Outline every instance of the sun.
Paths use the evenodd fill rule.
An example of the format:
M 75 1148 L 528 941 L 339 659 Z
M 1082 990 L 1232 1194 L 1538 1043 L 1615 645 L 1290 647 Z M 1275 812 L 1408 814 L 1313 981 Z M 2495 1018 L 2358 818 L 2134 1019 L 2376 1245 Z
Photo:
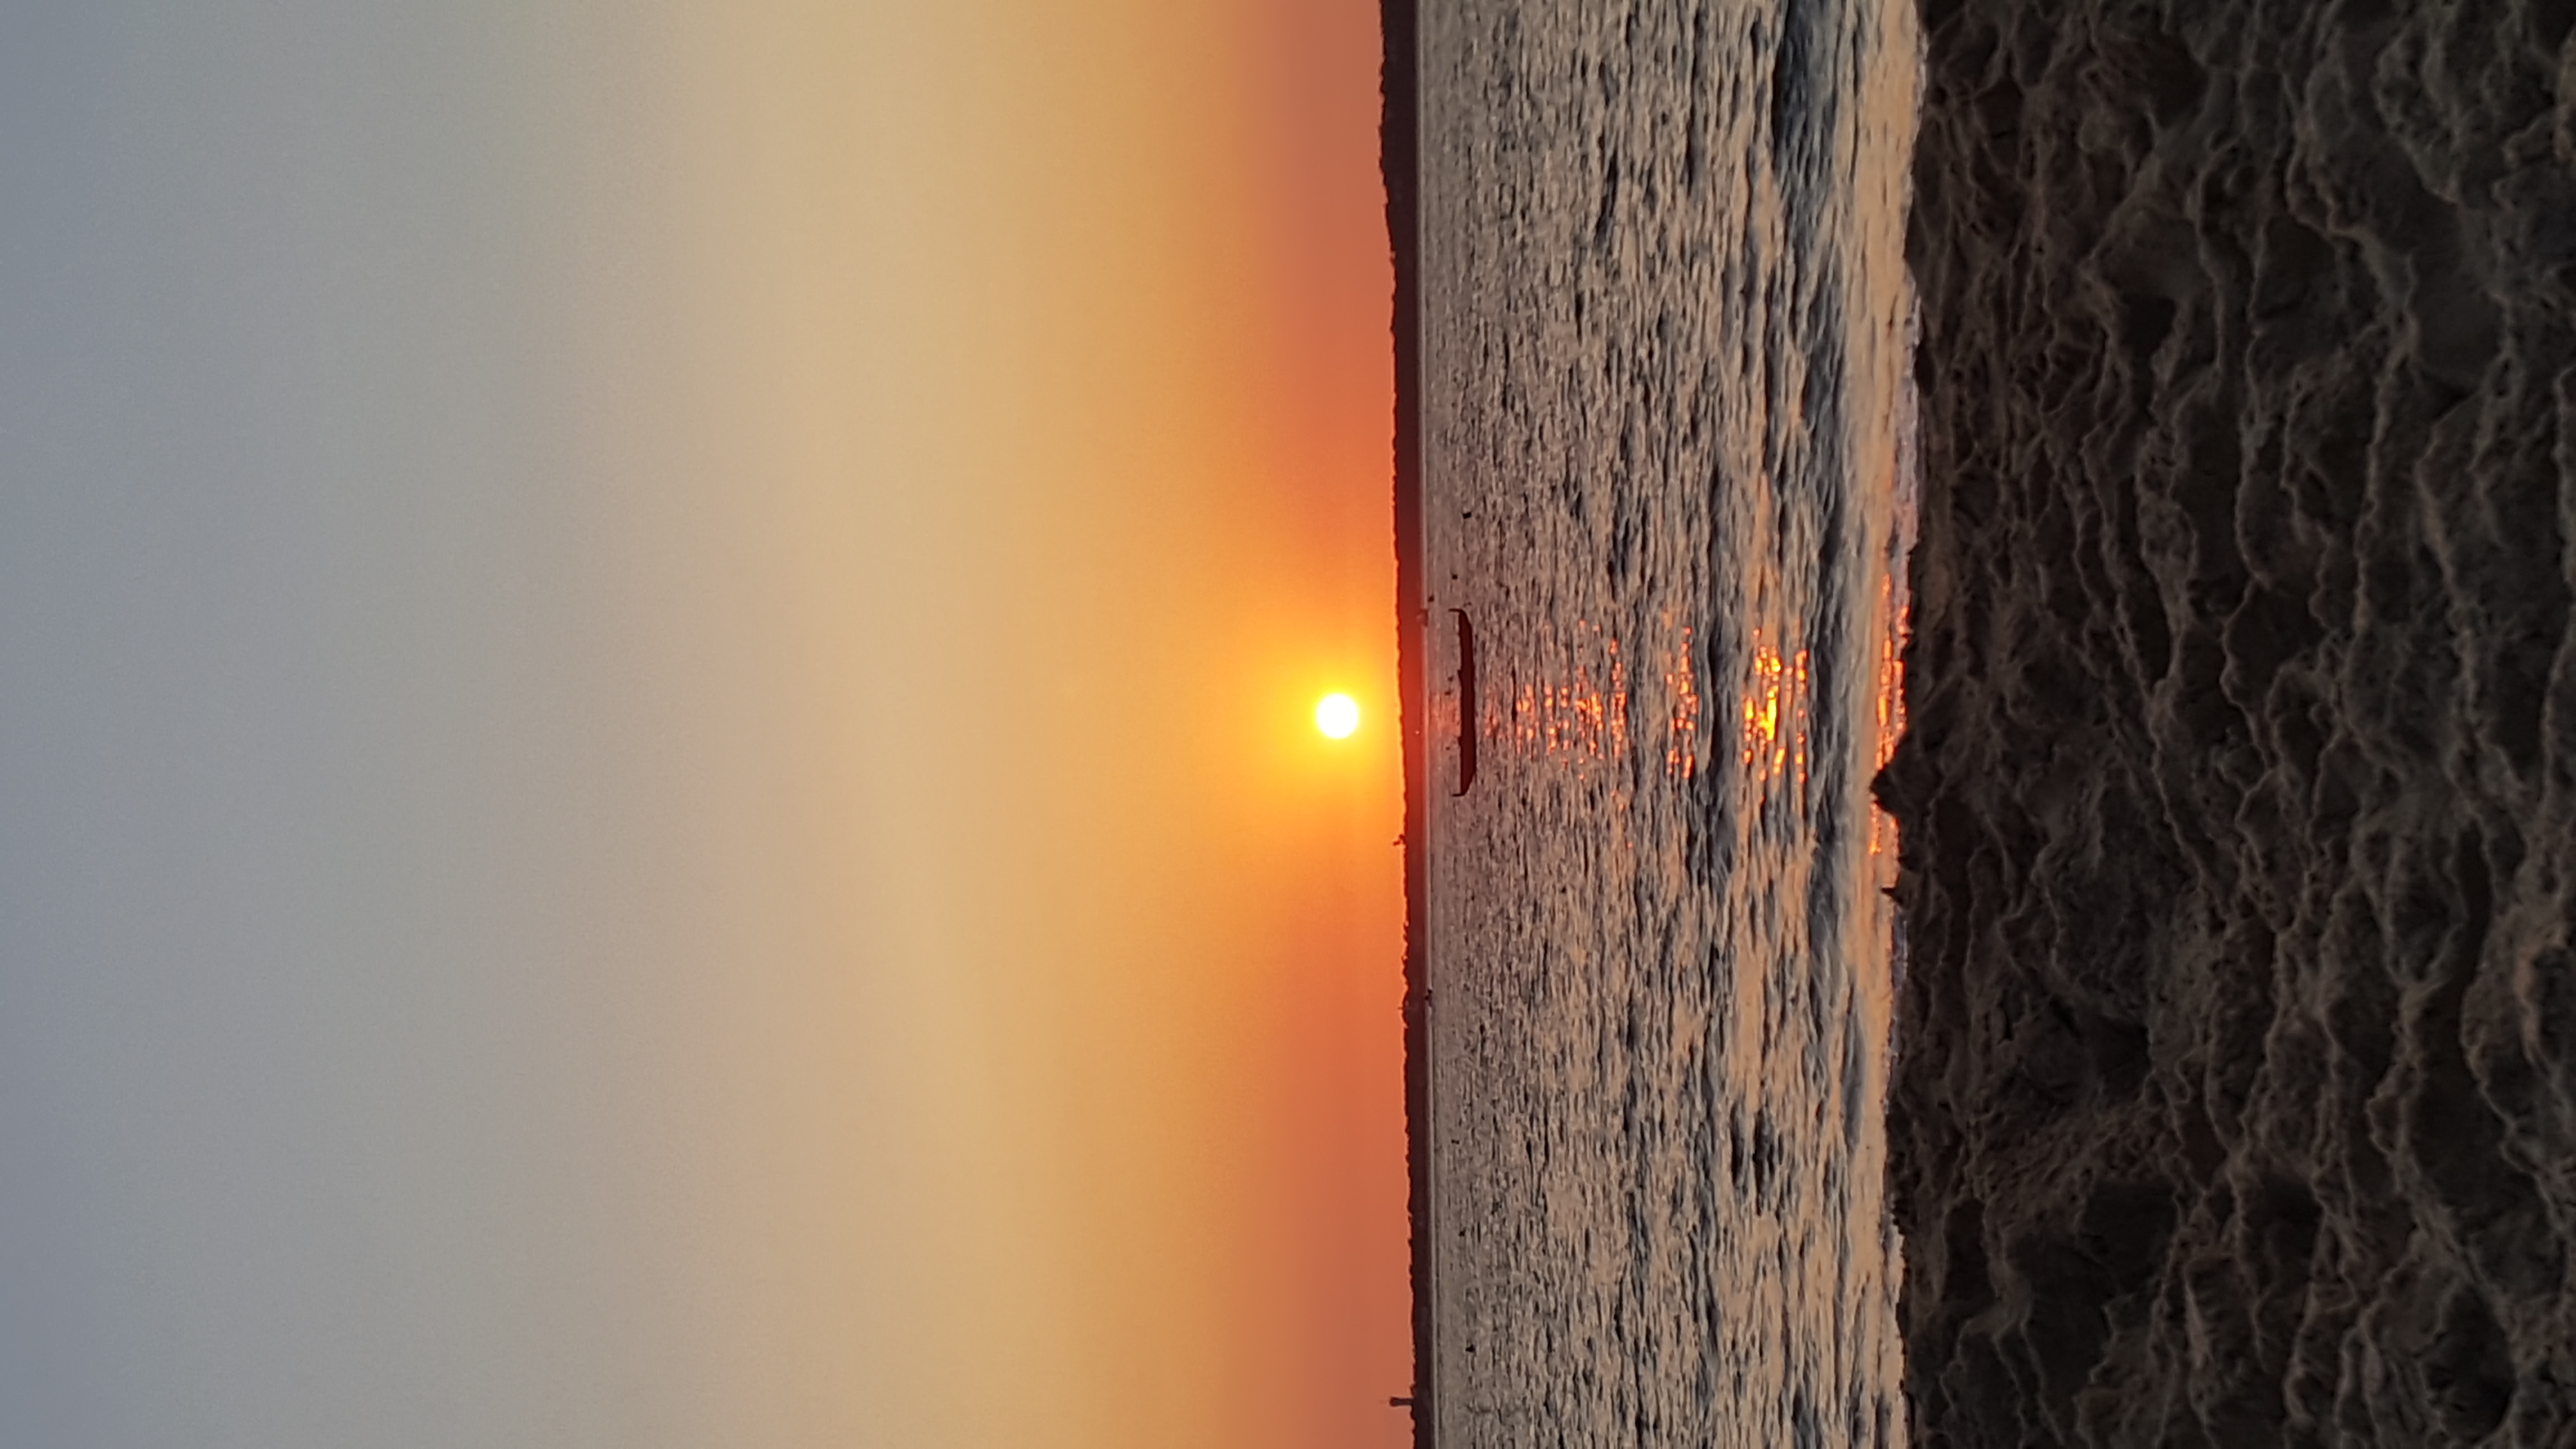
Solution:
M 1320 700 L 1315 709 L 1315 725 L 1325 736 L 1335 739 L 1347 738 L 1357 730 L 1360 722 L 1360 710 L 1358 705 L 1348 694 L 1332 693 Z

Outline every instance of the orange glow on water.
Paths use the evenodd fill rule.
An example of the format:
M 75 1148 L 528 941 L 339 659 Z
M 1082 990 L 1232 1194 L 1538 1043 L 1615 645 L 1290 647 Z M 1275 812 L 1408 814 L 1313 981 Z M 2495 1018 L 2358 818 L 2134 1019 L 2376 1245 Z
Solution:
M 1512 682 L 1476 723 L 1484 737 L 1497 739 L 1519 757 L 1575 766 L 1579 773 L 1627 757 L 1632 746 L 1662 753 L 1667 778 L 1692 780 L 1700 769 L 1705 711 L 1693 631 L 1683 626 L 1657 651 L 1653 676 L 1662 687 L 1662 740 L 1633 740 L 1635 711 L 1627 648 L 1605 630 L 1583 623 L 1575 660 Z M 1797 809 L 1805 810 L 1813 771 L 1814 660 L 1812 649 L 1755 629 L 1736 708 L 1738 761 L 1747 789 L 1759 795 L 1786 786 Z M 1873 771 L 1887 764 L 1904 730 L 1901 660 L 1906 602 L 1892 580 L 1882 580 L 1878 605 L 1869 763 Z M 1895 822 L 1872 804 L 1868 849 L 1893 868 Z M 1461 701 L 1445 691 L 1430 702 L 1432 729 L 1444 735 L 1456 728 Z M 1651 729 L 1659 713 L 1650 701 L 1644 728 Z
M 1806 648 L 1788 649 L 1755 630 L 1749 680 L 1741 700 L 1742 727 L 1740 761 L 1754 785 L 1769 785 L 1788 777 L 1803 795 L 1809 776 L 1810 653 Z
M 1875 744 L 1872 769 L 1883 769 L 1891 760 L 1905 728 L 1903 645 L 1910 612 L 1907 601 L 1898 591 L 1893 573 L 1883 578 L 1878 614 L 1881 623 L 1875 685 Z M 1881 886 L 1893 886 L 1897 871 L 1898 826 L 1893 816 L 1873 800 L 1870 809 L 1869 852 Z
M 1698 734 L 1702 704 L 1697 683 L 1691 628 L 1684 627 L 1670 667 L 1664 672 L 1664 683 L 1671 705 L 1667 728 L 1666 766 L 1669 777 L 1684 780 L 1696 777 L 1698 762 Z
M 1578 621 L 1572 647 L 1558 646 L 1573 659 L 1515 679 L 1482 712 L 1479 736 L 1496 740 L 1518 757 L 1574 766 L 1578 774 L 1588 774 L 1594 767 L 1628 759 L 1632 750 L 1662 754 L 1667 778 L 1685 780 L 1696 777 L 1703 751 L 1704 704 L 1699 683 L 1693 628 L 1666 619 L 1657 637 L 1640 649 L 1588 621 Z M 1628 662 L 1632 655 L 1649 660 L 1647 680 L 1660 682 L 1663 697 L 1659 708 L 1650 683 L 1641 702 Z M 1432 701 L 1433 725 L 1444 732 L 1455 727 L 1459 702 L 1453 694 Z M 1639 730 L 1651 731 L 1660 721 L 1664 738 L 1635 738 Z
M 1603 662 L 1574 664 L 1570 678 L 1524 681 L 1512 692 L 1509 736 L 1526 754 L 1589 765 L 1625 755 L 1628 739 L 1628 677 L 1617 639 L 1604 634 L 1598 627 L 1578 623 L 1600 642 Z

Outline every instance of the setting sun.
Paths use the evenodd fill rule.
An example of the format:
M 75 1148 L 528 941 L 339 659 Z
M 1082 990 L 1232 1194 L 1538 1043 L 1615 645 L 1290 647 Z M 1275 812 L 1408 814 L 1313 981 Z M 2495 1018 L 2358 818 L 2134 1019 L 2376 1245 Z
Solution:
M 1335 739 L 1347 738 L 1357 730 L 1360 722 L 1360 706 L 1349 696 L 1340 692 L 1325 696 L 1317 705 L 1315 712 L 1316 727 L 1326 736 Z

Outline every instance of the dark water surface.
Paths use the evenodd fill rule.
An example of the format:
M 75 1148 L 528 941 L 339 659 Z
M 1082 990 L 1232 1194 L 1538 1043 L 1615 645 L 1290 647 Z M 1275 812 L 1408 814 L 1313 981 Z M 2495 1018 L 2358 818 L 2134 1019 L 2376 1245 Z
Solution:
M 1911 4 L 1459 3 L 1412 14 L 1415 67 L 1413 176 L 1408 383 L 1415 771 L 1417 1265 L 1422 1337 L 1418 1421 L 1438 1445 L 1903 1443 L 1897 1249 L 1883 1192 L 1895 842 L 1867 789 L 1890 744 L 1910 462 L 1904 221 L 1918 70 Z

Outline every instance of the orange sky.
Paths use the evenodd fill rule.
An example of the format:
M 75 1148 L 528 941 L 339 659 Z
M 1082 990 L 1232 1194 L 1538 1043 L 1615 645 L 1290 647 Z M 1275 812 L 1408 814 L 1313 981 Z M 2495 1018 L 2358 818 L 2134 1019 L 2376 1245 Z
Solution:
M 1407 1382 L 1387 253 L 1375 159 L 1377 36 L 1369 0 L 535 0 L 439 7 L 304 0 L 36 0 L 0 18 L 0 109 L 16 206 L 0 215 L 0 758 L 0 1155 L 0 1417 L 38 1441 L 203 1449 L 451 1445 L 1343 1449 L 1404 1443 Z M 1334 688 L 1371 711 L 1355 739 L 1323 741 L 1309 713 Z
M 581 456 L 620 459 L 600 479 L 621 625 L 681 744 L 662 766 L 705 773 L 683 822 L 723 881 L 695 919 L 708 956 L 774 963 L 696 1001 L 698 1122 L 718 1163 L 695 1187 L 710 1428 L 775 1427 L 779 1442 L 1352 1446 L 1404 1440 L 1385 1398 L 1408 1387 L 1400 1068 L 1400 805 L 1392 716 L 1389 269 L 1375 165 L 1376 15 L 1368 4 L 682 5 L 576 109 L 632 118 L 591 140 L 619 162 L 583 169 L 610 265 L 579 283 Z M 1330 687 L 1361 697 L 1370 726 L 1343 746 L 1316 737 L 1306 711 Z

